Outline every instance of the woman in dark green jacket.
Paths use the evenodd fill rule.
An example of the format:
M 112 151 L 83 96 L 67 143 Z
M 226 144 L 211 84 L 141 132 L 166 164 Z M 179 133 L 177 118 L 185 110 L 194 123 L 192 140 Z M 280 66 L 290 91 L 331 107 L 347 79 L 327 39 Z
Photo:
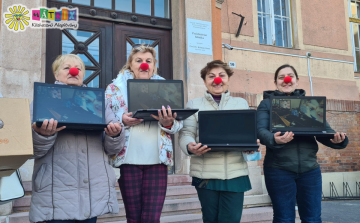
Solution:
M 266 186 L 273 205 L 274 215 L 273 223 L 295 222 L 295 206 L 297 201 L 300 218 L 302 222 L 321 223 L 321 207 L 322 185 L 321 173 L 316 154 L 318 150 L 318 145 L 316 141 L 334 149 L 342 149 L 346 147 L 348 143 L 348 139 L 345 133 L 336 133 L 326 122 L 326 131 L 335 135 L 333 139 L 310 136 L 297 136 L 291 132 L 287 132 L 281 136 L 281 132 L 273 133 L 269 131 L 270 117 L 270 102 L 269 98 L 272 96 L 305 96 L 305 91 L 300 89 L 296 89 L 299 83 L 299 79 L 296 71 L 291 65 L 283 65 L 276 70 L 274 80 L 277 91 L 264 91 L 264 99 L 257 108 L 257 125 L 258 137 L 261 143 L 266 146 L 266 154 L 264 162 L 264 173 Z M 285 84 L 284 77 L 291 76 L 291 82 Z

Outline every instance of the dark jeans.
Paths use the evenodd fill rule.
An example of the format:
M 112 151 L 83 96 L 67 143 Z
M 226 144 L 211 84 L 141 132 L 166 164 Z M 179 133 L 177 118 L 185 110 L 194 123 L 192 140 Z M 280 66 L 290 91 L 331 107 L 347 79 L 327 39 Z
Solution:
M 264 173 L 266 186 L 270 197 L 271 198 L 274 212 L 273 223 L 295 223 L 295 206 L 297 200 L 298 210 L 302 223 L 321 223 L 321 211 L 322 189 L 322 181 L 320 167 L 304 173 L 299 174 L 274 168 L 264 167 Z
M 83 220 L 54 220 L 48 221 L 45 223 L 96 223 L 97 219 L 97 217 L 94 217 L 94 218 Z
M 196 188 L 201 205 L 202 209 L 203 223 L 240 223 L 243 208 L 244 196 L 244 192 L 236 192 L 218 191 L 206 189 L 198 188 Z

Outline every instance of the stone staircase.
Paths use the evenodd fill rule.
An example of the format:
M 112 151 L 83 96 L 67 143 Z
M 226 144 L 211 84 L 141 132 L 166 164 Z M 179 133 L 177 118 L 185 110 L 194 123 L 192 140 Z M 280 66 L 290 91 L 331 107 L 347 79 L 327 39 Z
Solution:
M 194 222 L 202 222 L 201 208 L 200 203 L 197 197 L 196 190 L 191 185 L 191 178 L 187 175 L 169 175 L 168 182 L 168 186 L 166 198 L 162 212 L 161 222 L 168 223 L 172 222 L 176 223 L 185 222 L 191 223 Z M 258 222 L 264 223 L 271 222 L 273 213 L 270 204 L 270 198 L 266 195 L 250 195 L 245 197 L 243 214 L 241 222 Z M 13 212 L 9 217 L 9 223 L 28 223 L 28 211 L 30 206 L 31 194 L 31 182 L 24 182 L 24 186 L 26 191 L 26 196 L 13 202 Z M 120 206 L 120 210 L 118 214 L 107 214 L 98 218 L 98 222 L 109 223 L 126 223 L 125 210 L 122 200 L 121 193 L 117 187 L 117 196 Z

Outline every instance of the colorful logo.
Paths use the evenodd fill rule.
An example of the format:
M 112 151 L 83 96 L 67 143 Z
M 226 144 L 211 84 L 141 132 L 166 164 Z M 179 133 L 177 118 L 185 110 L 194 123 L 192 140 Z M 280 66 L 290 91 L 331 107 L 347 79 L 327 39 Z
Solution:
M 57 28 L 61 29 L 70 28 L 77 29 L 78 25 L 78 8 L 74 8 L 72 9 L 64 7 L 63 7 L 59 9 L 53 8 L 49 8 L 51 9 L 46 8 L 32 9 L 32 22 L 31 27 L 34 28 Z
M 10 6 L 8 9 L 8 13 L 4 14 L 4 22 L 7 26 L 8 30 L 16 32 L 21 31 L 25 31 L 28 25 L 31 28 L 44 28 L 63 29 L 67 29 L 69 28 L 74 29 L 78 29 L 79 13 L 78 8 L 69 8 L 63 7 L 59 9 L 55 8 L 39 8 L 31 9 L 31 15 L 26 7 L 20 4 Z
M 29 14 L 29 10 L 27 10 L 25 6 L 18 4 L 20 5 L 15 5 L 8 7 L 8 12 L 11 12 L 9 13 L 5 13 L 4 15 L 5 21 L 4 21 L 9 30 L 12 30 L 16 32 L 19 31 L 24 31 L 25 29 L 29 24 L 30 17 L 25 16 Z

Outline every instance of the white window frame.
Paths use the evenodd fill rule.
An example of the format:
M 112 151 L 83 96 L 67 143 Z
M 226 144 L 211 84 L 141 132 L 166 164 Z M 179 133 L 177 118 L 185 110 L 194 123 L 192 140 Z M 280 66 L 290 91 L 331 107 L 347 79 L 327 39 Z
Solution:
M 350 29 L 351 35 L 352 51 L 354 59 L 354 72 L 359 72 L 359 70 L 357 70 L 357 64 L 356 55 L 356 51 L 359 51 L 360 54 L 360 23 L 355 23 L 351 21 L 350 22 Z M 358 49 L 355 45 L 354 32 L 353 26 L 354 24 L 358 24 L 359 28 L 358 27 L 358 32 L 359 46 Z M 355 17 L 352 17 L 351 4 L 352 2 L 359 3 L 360 5 L 360 0 L 348 0 L 349 18 L 350 19 Z M 357 14 L 355 19 L 360 19 L 360 14 L 358 14 L 358 10 L 357 9 Z M 360 9 L 360 6 L 359 7 Z
M 283 24 L 281 21 L 282 37 L 283 43 L 282 45 L 286 48 L 293 48 L 293 44 L 292 25 L 292 18 L 290 6 L 291 6 L 291 0 L 284 0 L 288 2 L 288 7 L 286 8 L 287 14 L 290 16 L 283 16 L 282 14 L 282 10 L 280 10 L 281 15 L 275 15 L 274 10 L 274 1 L 272 0 L 264 0 L 266 1 L 264 2 L 269 4 L 270 13 L 265 13 L 261 11 L 257 11 L 257 18 L 260 14 L 262 19 L 266 16 L 264 15 L 269 15 L 270 17 L 270 31 L 271 35 L 272 36 L 268 35 L 268 42 L 271 37 L 271 44 L 269 43 L 264 43 L 265 37 L 263 20 L 261 20 L 261 24 L 263 44 L 266 45 L 271 45 L 276 46 L 276 42 L 275 23 L 275 18 L 280 18 L 282 22 L 283 19 L 288 19 L 289 21 L 289 28 L 290 26 L 289 34 L 288 39 L 289 37 L 289 45 L 285 44 L 284 39 L 284 34 L 287 30 L 284 30 Z M 262 4 L 262 0 L 260 0 L 261 8 L 262 9 L 263 8 Z M 281 7 L 282 2 L 280 0 L 280 9 Z M 278 46 L 281 47 L 283 46 Z

